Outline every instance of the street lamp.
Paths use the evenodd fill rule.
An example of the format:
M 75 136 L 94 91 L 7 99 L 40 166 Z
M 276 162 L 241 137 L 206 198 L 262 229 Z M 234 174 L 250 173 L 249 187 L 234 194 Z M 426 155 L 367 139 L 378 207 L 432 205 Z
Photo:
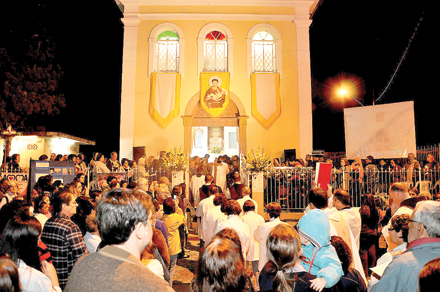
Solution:
M 342 97 L 348 96 L 355 100 L 356 102 L 362 106 L 364 106 L 359 100 L 352 95 L 348 93 L 347 89 L 343 88 L 341 88 L 340 90 L 339 88 L 338 94 Z

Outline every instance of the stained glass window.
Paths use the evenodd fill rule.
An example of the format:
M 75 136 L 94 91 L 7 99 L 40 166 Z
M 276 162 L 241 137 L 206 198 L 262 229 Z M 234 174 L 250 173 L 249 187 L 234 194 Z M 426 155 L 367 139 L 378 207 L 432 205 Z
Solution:
M 226 72 L 228 69 L 227 62 L 228 64 L 227 41 L 226 36 L 222 32 L 218 31 L 210 31 L 206 36 L 204 42 L 204 72 Z
M 252 71 L 255 73 L 273 73 L 277 72 L 276 67 L 276 47 L 274 38 L 269 32 L 265 31 L 258 31 L 254 36 L 252 40 Z
M 161 33 L 158 37 L 156 42 L 155 63 L 155 72 L 162 73 L 175 73 L 179 72 L 179 38 L 178 34 L 173 31 L 168 30 Z

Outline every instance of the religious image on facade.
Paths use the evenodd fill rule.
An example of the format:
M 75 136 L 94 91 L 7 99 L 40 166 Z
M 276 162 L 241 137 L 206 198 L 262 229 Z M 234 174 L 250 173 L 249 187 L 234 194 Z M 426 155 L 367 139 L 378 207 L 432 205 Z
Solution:
M 210 78 L 210 82 L 209 83 L 211 86 L 206 92 L 204 96 L 204 100 L 208 108 L 221 108 L 223 105 L 225 101 L 227 94 L 226 90 L 220 87 L 222 81 L 219 77 L 215 76 L 214 76 Z
M 202 72 L 201 77 L 201 97 L 200 102 L 202 106 L 211 116 L 216 117 L 220 115 L 224 110 L 227 106 L 229 102 L 229 72 Z

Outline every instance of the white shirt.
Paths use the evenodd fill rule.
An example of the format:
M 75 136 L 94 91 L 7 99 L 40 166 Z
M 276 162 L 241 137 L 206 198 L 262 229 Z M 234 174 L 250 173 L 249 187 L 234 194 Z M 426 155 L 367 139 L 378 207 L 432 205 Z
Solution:
M 100 236 L 93 234 L 87 231 L 85 235 L 84 236 L 84 240 L 87 248 L 90 253 L 96 252 L 97 248 L 101 241 L 101 240 Z
M 220 225 L 222 222 L 227 220 L 228 218 L 228 216 L 224 213 L 220 213 L 222 214 L 217 217 L 213 226 L 214 234 L 214 236 L 216 232 L 214 231 L 218 230 L 219 223 Z
M 193 175 L 191 179 L 190 185 L 190 189 L 193 195 L 194 203 L 194 207 L 196 208 L 200 200 L 200 187 L 202 187 L 205 182 L 205 176 L 203 175 L 202 174 L 199 178 L 197 175 Z
M 45 215 L 41 213 L 36 213 L 38 214 L 34 214 L 34 216 L 40 223 L 42 227 L 43 230 L 45 224 L 48 219 L 49 218 Z
M 157 259 L 146 259 L 148 260 L 143 260 L 143 261 L 146 265 L 147 268 L 155 274 L 162 279 L 164 279 L 164 273 L 162 265 Z
M 385 269 L 393 259 L 396 254 L 400 252 L 404 252 L 407 248 L 407 244 L 406 242 L 398 246 L 391 251 L 389 251 L 382 255 L 377 261 L 376 267 L 371 268 L 372 271 L 382 276 Z M 378 282 L 379 280 L 372 273 L 370 281 L 368 284 L 368 290 L 370 290 L 372 286 Z
M 206 243 L 210 243 L 209 242 L 214 234 L 214 233 L 216 226 L 216 220 L 220 217 L 226 216 L 221 211 L 221 205 L 212 208 L 208 210 L 205 219 L 203 227 L 203 233 L 205 237 L 204 239 Z
M 336 208 L 331 209 L 326 208 L 322 210 L 328 215 L 330 226 L 330 236 L 338 236 L 342 238 L 349 246 L 351 250 L 354 267 L 360 273 L 366 284 L 367 281 L 362 264 L 359 253 L 359 249 L 357 245 L 356 246 L 356 241 L 354 237 L 348 224 L 340 212 L 336 210 Z
M 246 260 L 246 255 L 249 249 L 250 241 L 250 237 L 249 226 L 245 223 L 242 220 L 238 215 L 229 215 L 227 220 L 224 221 L 219 224 L 218 225 L 216 231 L 215 229 L 215 233 L 225 228 L 231 228 L 235 230 L 239 236 L 242 248 L 243 256 L 244 260 Z
M 46 275 L 39 271 L 27 265 L 23 261 L 19 259 L 18 262 L 19 279 L 22 287 L 22 292 L 45 292 L 54 291 L 61 292 L 61 287 L 53 287 L 50 279 Z
M 227 163 L 222 162 L 220 166 L 216 166 L 217 168 L 216 181 L 216 185 L 218 185 L 222 190 L 226 191 L 226 176 L 229 172 L 229 167 Z
M 212 195 L 200 201 L 198 205 L 195 214 L 196 212 L 196 216 L 201 218 L 201 229 L 200 227 L 201 234 L 199 235 L 202 240 L 205 240 L 205 237 L 203 231 L 204 227 L 203 229 L 206 214 L 208 210 L 214 207 L 214 205 L 213 201 L 215 197 L 215 195 Z
M 397 246 L 390 240 L 389 229 L 390 225 L 391 227 L 391 219 L 390 219 L 387 224 L 382 230 L 382 233 L 387 243 L 388 248 L 388 252 L 390 250 L 392 250 Z M 413 211 L 411 208 L 404 206 L 399 208 L 398 208 L 396 212 L 392 215 L 392 218 L 399 215 L 405 214 L 411 215 Z
M 347 209 L 343 209 L 339 210 L 340 213 L 344 218 L 347 222 L 354 237 L 358 248 L 360 247 L 360 241 L 361 221 L 361 217 L 359 212 L 359 208 L 345 208 Z
M 283 222 L 278 218 L 271 218 L 269 222 L 264 223 L 257 228 L 254 232 L 254 239 L 258 242 L 260 243 L 259 254 L 259 263 L 258 268 L 260 272 L 264 266 L 268 261 L 267 250 L 266 241 L 270 232 L 271 232 L 272 228 L 278 225 L 279 224 L 286 224 Z
M 95 161 L 94 164 L 94 171 L 97 173 L 109 173 L 111 172 L 108 168 L 103 162 L 99 161 Z
M 247 224 L 249 226 L 250 236 L 250 243 L 248 252 L 246 257 L 247 261 L 255 261 L 259 260 L 259 250 L 260 246 L 259 242 L 255 240 L 254 235 L 254 231 L 261 225 L 265 223 L 265 222 L 264 218 L 260 215 L 253 211 L 250 211 L 243 214 L 242 218 L 243 222 Z

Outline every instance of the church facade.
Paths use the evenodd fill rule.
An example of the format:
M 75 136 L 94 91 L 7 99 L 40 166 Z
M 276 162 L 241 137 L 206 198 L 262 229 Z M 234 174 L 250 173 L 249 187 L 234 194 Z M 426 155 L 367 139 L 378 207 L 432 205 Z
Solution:
M 297 157 L 303 157 L 312 151 L 312 113 L 309 32 L 311 17 L 319 1 L 249 0 L 229 1 L 164 0 L 160 1 L 140 0 L 119 0 L 123 11 L 124 35 L 121 104 L 120 157 L 133 157 L 133 149 L 143 147 L 146 154 L 157 156 L 160 150 L 170 151 L 177 148 L 192 156 L 209 154 L 213 157 L 223 154 L 236 155 L 252 150 L 262 149 L 271 157 L 281 157 L 285 149 L 295 149 Z

